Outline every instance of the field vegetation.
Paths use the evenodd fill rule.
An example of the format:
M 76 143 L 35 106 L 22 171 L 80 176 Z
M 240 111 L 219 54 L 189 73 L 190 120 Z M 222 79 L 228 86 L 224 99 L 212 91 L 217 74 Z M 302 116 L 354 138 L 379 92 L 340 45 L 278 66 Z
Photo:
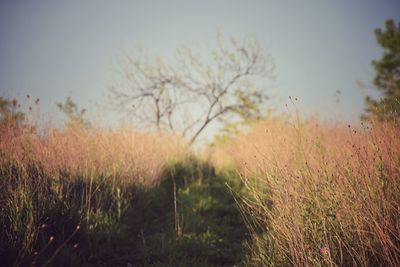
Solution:
M 4 266 L 109 266 L 209 266 L 232 265 L 239 262 L 242 256 L 242 243 L 247 237 L 244 223 L 227 183 L 238 192 L 242 189 L 238 176 L 228 171 L 216 172 L 212 165 L 194 154 L 188 146 L 177 137 L 160 133 L 140 132 L 132 128 L 101 129 L 78 120 L 70 120 L 63 130 L 52 128 L 40 129 L 28 124 L 4 123 L 1 128 L 0 149 L 0 188 L 1 229 L 0 234 L 0 259 Z
M 381 60 L 373 62 L 376 73 L 374 82 L 384 98 L 380 101 L 368 97 L 362 123 L 350 124 L 323 122 L 317 118 L 300 116 L 298 111 L 293 114 L 276 115 L 272 112 L 265 115 L 266 88 L 260 78 L 271 78 L 274 67 L 270 57 L 265 56 L 255 38 L 240 41 L 234 38 L 225 47 L 219 37 L 211 53 L 213 60 L 205 63 L 187 47 L 177 54 L 177 65 L 164 63 L 160 60 L 148 61 L 139 54 L 137 59 L 127 56 L 121 72 L 125 82 L 112 84 L 110 91 L 114 107 L 125 110 L 142 129 L 130 127 L 100 128 L 87 120 L 84 112 L 69 97 L 57 106 L 68 118 L 63 128 L 35 124 L 35 112 L 41 100 L 28 97 L 28 113 L 23 113 L 17 101 L 0 97 L 0 266 L 324 266 L 400 266 L 400 197 L 399 50 L 400 25 L 388 19 L 385 30 L 376 30 L 377 41 L 385 49 Z M 216 121 L 222 122 L 220 134 L 201 150 L 192 146 L 203 131 Z M 289 98 L 295 108 L 297 99 Z M 196 114 L 197 106 L 205 112 Z
M 325 124 L 316 119 L 303 119 L 298 116 L 274 117 L 270 116 L 253 124 L 235 137 L 221 138 L 205 153 L 195 152 L 177 137 L 161 133 L 141 132 L 132 128 L 103 129 L 90 125 L 70 122 L 63 130 L 50 128 L 40 130 L 29 124 L 17 125 L 12 123 L 2 124 L 0 144 L 1 207 L 0 258 L 5 266 L 222 266 L 398 266 L 400 262 L 400 208 L 400 149 L 398 124 L 394 122 L 374 122 L 357 125 Z
M 398 266 L 400 262 L 400 205 L 400 148 L 398 123 L 373 122 L 359 125 L 324 124 L 315 119 L 302 120 L 298 115 L 284 119 L 269 118 L 253 126 L 251 130 L 226 143 L 218 155 L 219 164 L 229 164 L 237 168 L 248 192 L 246 197 L 241 198 L 240 206 L 252 236 L 248 264 L 254 266 Z

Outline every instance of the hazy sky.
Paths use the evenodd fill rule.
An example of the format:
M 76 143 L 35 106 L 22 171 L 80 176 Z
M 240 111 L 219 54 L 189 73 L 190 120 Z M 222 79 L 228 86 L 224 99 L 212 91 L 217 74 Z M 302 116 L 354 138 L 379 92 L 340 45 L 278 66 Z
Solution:
M 276 85 L 270 90 L 272 106 L 283 107 L 289 95 L 298 97 L 303 112 L 318 113 L 323 117 L 331 118 L 340 112 L 342 118 L 348 120 L 357 119 L 362 110 L 365 95 L 375 92 L 361 89 L 357 86 L 357 81 L 370 82 L 374 75 L 371 61 L 380 57 L 382 51 L 375 41 L 373 30 L 378 27 L 382 28 L 386 19 L 391 18 L 398 20 L 400 16 L 400 1 L 377 0 L 373 1 L 267 1 L 234 1 L 230 0 L 196 1 L 36 1 L 0 0 L 0 95 L 18 99 L 24 104 L 26 93 L 41 99 L 40 112 L 50 114 L 56 120 L 62 117 L 54 104 L 71 95 L 76 102 L 89 110 L 89 117 L 97 121 L 115 121 L 121 118 L 96 104 L 107 104 L 105 95 L 114 73 L 113 67 L 121 49 L 129 50 L 139 44 L 151 53 L 171 54 L 178 45 L 203 43 L 212 40 L 218 28 L 227 36 L 232 35 L 240 36 L 254 34 L 274 59 L 276 66 Z M 336 90 L 341 90 L 341 101 L 337 105 L 334 95 Z

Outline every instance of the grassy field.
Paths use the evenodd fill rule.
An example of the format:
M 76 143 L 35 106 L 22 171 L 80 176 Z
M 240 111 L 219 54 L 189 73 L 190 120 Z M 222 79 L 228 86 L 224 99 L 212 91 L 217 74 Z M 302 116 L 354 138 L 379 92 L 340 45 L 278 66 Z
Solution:
M 218 156 L 221 161 L 226 154 L 227 162 L 239 169 L 243 181 L 250 197 L 242 198 L 241 207 L 252 235 L 251 252 L 248 256 L 250 266 L 400 266 L 400 144 L 398 124 L 372 123 L 358 127 L 347 125 L 324 125 L 316 120 L 303 121 L 298 116 L 285 121 L 270 118 L 254 126 L 251 131 L 227 143 Z
M 91 127 L 70 127 L 62 131 L 50 128 L 39 131 L 31 127 L 2 128 L 0 132 L 0 263 L 5 266 L 305 266 L 400 266 L 400 145 L 398 125 L 373 123 L 359 126 L 321 124 L 317 119 L 304 121 L 298 117 L 290 119 L 266 119 L 254 125 L 246 132 L 213 147 L 206 155 L 194 152 L 176 137 L 160 134 L 140 132 L 130 128 L 102 129 Z

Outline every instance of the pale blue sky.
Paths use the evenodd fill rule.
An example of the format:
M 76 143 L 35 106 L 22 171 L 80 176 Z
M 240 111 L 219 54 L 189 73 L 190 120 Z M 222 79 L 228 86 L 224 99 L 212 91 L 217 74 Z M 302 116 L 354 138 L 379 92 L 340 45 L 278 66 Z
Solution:
M 359 89 L 356 82 L 360 80 L 368 84 L 374 75 L 371 60 L 379 58 L 382 51 L 375 41 L 373 30 L 378 27 L 382 28 L 387 18 L 400 19 L 400 1 L 347 1 L 231 1 L 81 1 L 1 1 L 0 3 L 0 95 L 18 99 L 24 104 L 26 93 L 41 99 L 41 112 L 49 114 L 56 120 L 62 117 L 54 104 L 71 95 L 76 102 L 89 110 L 89 118 L 98 121 L 117 121 L 121 117 L 97 106 L 106 103 L 105 93 L 113 78 L 113 67 L 121 48 L 128 50 L 139 44 L 151 53 L 171 54 L 179 44 L 195 44 L 209 41 L 214 37 L 216 29 L 221 28 L 224 34 L 240 36 L 254 34 L 275 60 L 276 67 L 275 87 L 270 90 L 272 106 L 282 108 L 289 95 L 299 97 L 299 108 L 306 113 L 318 113 L 324 118 L 333 118 L 339 112 L 344 120 L 357 119 L 363 108 L 365 95 L 372 92 Z M 336 105 L 334 94 L 337 89 L 342 91 L 340 105 Z

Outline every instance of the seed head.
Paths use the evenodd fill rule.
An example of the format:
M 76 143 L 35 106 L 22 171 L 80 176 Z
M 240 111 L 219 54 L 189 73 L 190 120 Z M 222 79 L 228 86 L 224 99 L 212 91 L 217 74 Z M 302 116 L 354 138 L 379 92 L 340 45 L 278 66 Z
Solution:
M 320 252 L 322 255 L 326 255 L 329 254 L 329 248 L 326 246 L 324 246 L 320 248 Z

